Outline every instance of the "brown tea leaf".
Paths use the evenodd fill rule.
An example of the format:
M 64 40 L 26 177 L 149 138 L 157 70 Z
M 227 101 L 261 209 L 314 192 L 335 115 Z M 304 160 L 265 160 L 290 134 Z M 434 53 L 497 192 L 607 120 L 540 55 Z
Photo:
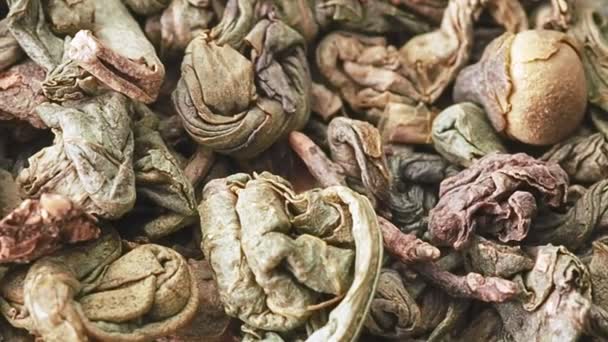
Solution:
M 60 195 L 48 194 L 43 194 L 39 200 L 25 200 L 12 212 L 0 221 L 0 263 L 16 262 L 26 263 L 51 253 L 65 245 L 94 239 L 99 236 L 100 231 L 96 224 L 97 220 L 77 207 L 68 199 Z

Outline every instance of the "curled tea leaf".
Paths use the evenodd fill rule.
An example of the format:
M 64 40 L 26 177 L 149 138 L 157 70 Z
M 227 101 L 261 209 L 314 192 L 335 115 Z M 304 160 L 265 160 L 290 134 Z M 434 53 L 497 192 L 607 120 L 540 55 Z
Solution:
M 577 42 L 563 33 L 547 30 L 531 30 L 516 34 L 506 33 L 492 41 L 486 48 L 481 61 L 464 69 L 459 75 L 454 88 L 454 99 L 459 102 L 470 101 L 481 104 L 487 113 L 491 123 L 497 131 L 511 138 L 528 144 L 539 145 L 547 145 L 557 143 L 572 133 L 579 125 L 583 118 L 587 102 L 585 74 Z M 570 72 L 563 74 L 564 68 L 568 68 Z
M 441 183 L 439 203 L 430 213 L 429 231 L 434 241 L 443 245 L 450 245 L 459 250 L 465 247 L 475 232 L 495 235 L 502 241 L 520 241 L 525 238 L 537 211 L 536 197 L 555 209 L 565 203 L 568 183 L 568 176 L 557 164 L 541 162 L 523 153 L 513 155 L 505 154 L 492 154 L 485 156 L 457 175 L 446 179 Z
M 24 54 L 18 42 L 9 30 L 7 19 L 2 19 L 4 20 L 0 20 L 0 71 L 4 70 L 14 64 L 22 58 L 23 58 Z
M 431 143 L 431 129 L 437 114 L 436 110 L 432 109 L 421 103 L 415 106 L 401 103 L 388 103 L 378 125 L 385 142 L 393 143 L 416 144 L 427 144 Z
M 0 72 L 0 120 L 9 120 L 16 119 L 26 121 L 33 126 L 37 128 L 46 128 L 47 126 L 35 112 L 36 106 L 46 101 L 41 88 L 40 83 L 44 77 L 44 70 L 31 60 L 27 60 Z
M 0 221 L 0 263 L 15 262 L 26 263 L 53 252 L 66 244 L 81 242 L 97 238 L 101 232 L 96 225 L 97 220 L 77 207 L 68 199 L 60 195 L 48 194 L 43 194 L 39 200 L 25 200 L 14 210 Z
M 63 195 L 87 212 L 111 219 L 120 217 L 133 207 L 135 199 L 135 179 L 133 171 L 133 136 L 129 114 L 130 109 L 128 99 L 122 95 L 112 91 L 103 95 L 78 101 L 69 101 L 61 105 L 49 103 L 40 104 L 37 108 L 37 113 L 47 126 L 53 129 L 55 136 L 54 145 L 45 148 L 28 159 L 29 167 L 21 171 L 17 180 L 26 197 L 39 198 L 42 193 L 49 192 Z
M 198 36 L 189 43 L 182 65 L 182 76 L 172 96 L 173 101 L 187 131 L 196 142 L 218 152 L 242 159 L 255 157 L 291 130 L 302 128 L 309 117 L 310 77 L 304 50 L 304 40 L 298 33 L 279 21 L 264 19 L 255 24 L 248 18 L 230 15 L 230 3 L 222 20 L 213 32 L 215 39 L 205 35 Z M 250 53 L 243 53 L 236 48 L 223 42 L 232 40 L 248 43 L 251 47 Z M 240 29 L 249 29 L 244 32 L 229 30 L 231 20 L 246 21 Z
M 476 160 L 490 153 L 497 152 L 506 152 L 506 149 L 498 136 L 488 121 L 483 110 L 472 103 L 461 103 L 449 107 L 442 111 L 433 122 L 432 135 L 434 148 L 446 159 L 456 164 L 467 167 Z
M 157 98 L 165 73 L 165 68 L 157 56 L 153 46 L 147 39 L 137 23 L 120 0 L 111 0 L 102 2 L 95 1 L 95 22 L 92 30 L 81 30 L 73 38 L 66 49 L 66 57 L 76 62 L 78 66 L 85 70 L 109 88 L 122 93 L 133 99 L 146 103 L 153 102 Z
M 47 16 L 51 30 L 56 34 L 61 35 L 73 35 L 81 29 L 91 29 L 95 20 L 95 0 L 45 0 L 45 7 Z

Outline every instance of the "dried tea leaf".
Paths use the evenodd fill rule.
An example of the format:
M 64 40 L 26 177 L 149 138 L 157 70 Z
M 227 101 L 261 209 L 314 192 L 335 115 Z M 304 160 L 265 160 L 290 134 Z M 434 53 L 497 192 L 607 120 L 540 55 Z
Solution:
M 525 238 L 537 211 L 537 198 L 550 207 L 556 208 L 565 203 L 568 181 L 566 173 L 556 164 L 539 161 L 523 153 L 516 154 L 490 154 L 473 163 L 469 168 L 452 177 L 448 178 L 441 183 L 439 203 L 430 213 L 429 231 L 434 241 L 442 245 L 448 245 L 458 249 L 465 248 L 474 233 L 483 233 L 497 236 L 502 242 L 519 241 Z
M 482 105 L 495 129 L 509 138 L 533 145 L 549 145 L 559 142 L 574 132 L 583 119 L 587 102 L 585 74 L 577 42 L 563 33 L 547 30 L 531 30 L 516 34 L 506 33 L 492 41 L 486 48 L 481 61 L 462 70 L 454 87 L 454 100 L 458 102 L 471 101 Z M 566 74 L 562 73 L 565 67 L 570 71 Z
M 477 236 L 465 254 L 468 262 L 467 266 L 472 270 L 487 276 L 499 277 L 508 279 L 519 273 L 531 270 L 534 265 L 534 261 L 527 255 L 523 252 L 519 246 L 512 246 L 500 244 L 493 241 L 484 239 Z
M 37 128 L 46 128 L 45 124 L 35 112 L 35 107 L 46 101 L 40 83 L 44 78 L 45 70 L 31 60 L 27 60 L 0 72 L 0 120 L 11 120 L 16 119 L 26 121 L 33 126 Z
M 11 66 L 24 57 L 24 53 L 20 46 L 18 41 L 14 37 L 10 31 L 8 25 L 8 19 L 0 20 L 0 71 L 1 71 Z
M 391 2 L 398 4 L 403 7 L 430 20 L 435 24 L 439 24 L 443 16 L 445 10 L 450 0 L 394 0 Z
M 5 170 L 0 168 L 0 217 L 4 217 L 12 211 L 21 204 L 20 191 L 18 186 L 14 178 L 11 173 Z
M 403 338 L 412 336 L 421 323 L 421 311 L 415 300 L 404 286 L 400 276 L 398 272 L 388 269 L 383 269 L 380 275 L 375 296 L 372 302 L 365 326 L 369 332 L 375 335 L 391 338 Z
M 244 173 L 208 182 L 203 193 L 203 201 L 199 207 L 203 237 L 202 248 L 214 271 L 222 301 L 228 314 L 239 318 L 252 328 L 267 331 L 286 332 L 304 325 L 313 313 L 335 302 L 341 301 L 329 314 L 327 323 L 312 333 L 308 341 L 351 340 L 358 335 L 368 310 L 380 271 L 382 244 L 380 232 L 371 206 L 367 200 L 344 187 L 332 187 L 322 190 L 312 190 L 296 196 L 285 179 L 266 173 L 251 178 Z M 331 295 L 329 301 L 322 302 L 321 293 Z
M 549 341 L 558 339 L 562 341 L 577 341 L 585 333 L 584 329 L 590 317 L 591 305 L 591 280 L 585 265 L 575 256 L 562 247 L 549 245 L 532 248 L 532 253 L 536 260 L 533 269 L 516 277 L 517 281 L 524 290 L 525 295 L 522 300 L 516 300 L 494 305 L 503 320 L 504 330 L 516 341 Z
M 199 2 L 188 0 L 172 0 L 167 8 L 163 11 L 161 16 L 149 18 L 146 24 L 146 33 L 149 38 L 153 31 L 152 21 L 158 21 L 159 49 L 161 58 L 166 60 L 172 58 L 181 56 L 189 43 L 196 35 L 213 26 L 221 17 L 223 9 L 223 3 L 219 0 L 211 0 Z
M 182 65 L 182 76 L 172 96 L 174 104 L 190 136 L 198 143 L 218 152 L 242 159 L 251 159 L 292 130 L 302 128 L 309 117 L 310 77 L 304 50 L 304 40 L 298 33 L 279 21 L 263 19 L 256 23 L 250 18 L 234 9 L 235 3 L 231 1 L 221 22 L 211 31 L 212 36 L 202 35 L 193 39 L 188 46 Z M 239 51 L 238 46 L 245 41 L 251 48 L 248 54 Z M 248 1 L 242 1 L 238 5 L 248 7 Z M 244 27 L 230 25 L 233 20 Z
M 372 125 L 366 122 L 342 117 L 337 117 L 330 122 L 327 132 L 332 161 L 341 167 L 348 180 L 360 181 L 368 197 L 383 201 L 387 199 L 390 179 L 387 163 L 383 152 L 381 139 L 378 130 Z
M 55 136 L 54 145 L 43 149 L 28 159 L 29 167 L 21 171 L 17 180 L 26 197 L 37 198 L 43 193 L 50 192 L 63 195 L 87 212 L 109 219 L 114 219 L 123 215 L 133 207 L 135 199 L 135 179 L 133 171 L 133 136 L 129 114 L 130 108 L 128 98 L 112 91 L 103 95 L 78 101 L 69 101 L 61 105 L 49 103 L 40 104 L 37 108 L 37 113 L 47 126 L 53 129 Z
M 27 55 L 35 62 L 47 71 L 52 70 L 61 62 L 64 50 L 63 42 L 51 32 L 50 28 L 46 21 L 42 5 L 40 0 L 8 0 L 7 3 L 10 7 L 10 11 L 7 17 L 9 30 Z
M 75 61 L 79 67 L 92 75 L 106 86 L 135 100 L 146 103 L 156 101 L 165 73 L 165 68 L 157 56 L 154 47 L 147 39 L 137 23 L 120 0 L 109 0 L 107 1 L 95 1 L 95 22 L 92 30 L 81 30 L 73 38 L 66 49 L 66 59 Z M 69 77 L 69 75 L 57 74 L 55 78 Z M 56 83 L 62 83 L 58 80 L 51 80 Z
M 388 103 L 382 116 L 378 124 L 379 129 L 382 133 L 383 141 L 390 143 L 417 144 L 427 144 L 431 143 L 431 129 L 437 114 L 436 110 L 428 107 L 421 102 L 415 106 L 402 103 Z
M 135 123 L 133 131 L 135 148 L 133 167 L 135 175 L 137 193 L 143 198 L 149 199 L 153 203 L 167 211 L 151 221 L 142 225 L 142 229 L 148 237 L 155 239 L 168 235 L 195 221 L 196 213 L 196 201 L 192 185 L 171 151 L 166 145 L 158 131 L 159 120 L 155 113 L 142 104 L 134 104 L 135 111 L 139 118 Z
M 5 342 L 35 342 L 35 336 L 29 335 L 26 331 L 22 329 L 18 329 L 13 327 L 4 320 L 4 318 L 0 317 L 0 341 Z
M 99 236 L 100 231 L 96 224 L 97 220 L 77 207 L 68 199 L 60 195 L 48 194 L 43 194 L 39 200 L 25 200 L 14 210 L 0 221 L 0 263 L 18 262 L 26 263 L 51 253 L 65 245 L 94 239 Z
M 592 284 L 592 296 L 594 304 L 598 305 L 603 308 L 608 308 L 608 246 L 606 243 L 605 239 L 599 239 L 593 242 L 593 252 L 591 260 L 588 266 Z
M 434 149 L 445 158 L 453 163 L 466 167 L 470 166 L 474 161 L 490 153 L 496 152 L 503 153 L 507 152 L 496 132 L 488 121 L 485 112 L 477 106 L 471 103 L 461 103 L 449 107 L 442 111 L 433 122 L 432 134 Z
M 82 341 L 91 339 L 117 341 L 139 341 L 150 340 L 171 333 L 184 326 L 195 316 L 199 301 L 198 288 L 185 259 L 169 248 L 150 244 L 140 246 L 120 257 L 120 240 L 116 232 L 104 235 L 101 240 L 38 260 L 27 271 L 25 278 L 18 282 L 15 290 L 23 291 L 23 301 L 27 316 L 26 328 L 32 333 L 39 335 L 45 340 Z M 20 321 L 10 321 L 14 325 Z
M 51 30 L 58 35 L 73 35 L 82 29 L 92 29 L 95 19 L 95 0 L 44 0 L 46 15 L 48 19 Z
M 557 245 L 564 245 L 569 249 L 575 251 L 588 241 L 594 231 L 597 231 L 608 226 L 608 216 L 606 215 L 608 208 L 608 180 L 602 180 L 589 187 L 575 203 L 565 212 L 546 210 L 541 213 L 535 222 L 531 233 L 528 240 L 534 243 L 551 243 Z

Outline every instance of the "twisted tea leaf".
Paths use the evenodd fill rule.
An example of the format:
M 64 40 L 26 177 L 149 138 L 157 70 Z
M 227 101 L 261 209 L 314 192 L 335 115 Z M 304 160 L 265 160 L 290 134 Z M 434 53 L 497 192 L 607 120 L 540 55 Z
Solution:
M 579 199 L 564 213 L 556 212 L 548 210 L 541 213 L 535 222 L 533 231 L 528 240 L 534 243 L 550 243 L 558 245 L 563 245 L 569 249 L 575 251 L 587 242 L 594 232 L 606 228 L 608 224 L 606 212 L 608 208 L 608 180 L 603 180 L 589 187 Z
M 344 187 L 332 187 L 320 191 L 314 190 L 295 196 L 289 184 L 279 177 L 264 173 L 252 179 L 244 173 L 209 182 L 203 193 L 203 201 L 199 207 L 203 237 L 202 248 L 214 271 L 221 299 L 229 315 L 238 317 L 253 328 L 283 332 L 292 330 L 306 323 L 312 313 L 340 299 L 340 303 L 329 315 L 329 322 L 309 336 L 308 341 L 325 341 L 331 339 L 350 341 L 355 339 L 367 314 L 380 270 L 382 242 L 373 211 L 368 201 Z M 320 302 L 320 292 L 337 296 L 327 302 Z M 333 247 L 333 243 L 345 247 Z
M 172 233 L 186 225 L 193 222 L 196 215 L 196 204 L 194 192 L 192 185 L 181 168 L 173 154 L 166 145 L 158 131 L 159 119 L 152 111 L 142 104 L 134 104 L 135 111 L 139 117 L 133 128 L 135 145 L 133 166 L 135 175 L 137 193 L 143 197 L 149 199 L 154 203 L 168 212 L 143 225 L 142 228 L 148 237 L 155 239 Z
M 573 133 L 582 121 L 587 103 L 585 75 L 577 42 L 570 37 L 560 32 L 547 30 L 531 30 L 515 34 L 505 33 L 491 42 L 486 48 L 480 61 L 462 70 L 455 84 L 453 97 L 456 102 L 471 101 L 482 105 L 495 129 L 509 138 L 533 145 L 548 145 L 557 143 Z M 564 76 L 563 68 L 567 68 L 571 71 Z
M 533 248 L 532 253 L 536 259 L 534 269 L 516 276 L 516 280 L 524 291 L 525 295 L 521 301 L 512 301 L 494 305 L 503 321 L 505 331 L 516 341 L 549 341 L 557 339 L 561 341 L 577 341 L 580 336 L 584 334 L 584 329 L 590 317 L 591 305 L 591 280 L 585 265 L 575 256 L 562 247 L 547 245 Z
M 100 231 L 96 224 L 96 219 L 92 216 L 85 213 L 68 199 L 60 195 L 43 194 L 39 200 L 25 200 L 14 210 L 0 221 L 0 263 L 15 262 L 26 263 L 51 253 L 65 245 L 94 239 L 99 236 Z
M 445 10 L 450 0 L 393 0 L 392 3 L 398 4 L 417 14 L 422 16 L 430 20 L 435 24 L 439 24 L 443 16 Z
M 437 110 L 426 107 L 422 102 L 415 106 L 401 103 L 388 103 L 383 114 L 379 121 L 378 126 L 385 142 L 411 144 L 429 144 L 431 141 L 431 128 L 437 114 Z
M 61 62 L 64 50 L 62 39 L 54 36 L 45 20 L 43 8 L 40 0 L 8 0 L 7 3 L 10 7 L 10 11 L 7 17 L 9 30 L 27 55 L 35 62 L 49 72 Z
M 445 158 L 453 163 L 466 167 L 470 166 L 474 161 L 490 153 L 495 152 L 503 153 L 507 152 L 500 139 L 488 121 L 483 110 L 472 103 L 461 103 L 449 107 L 442 111 L 433 122 L 432 133 L 433 143 L 435 150 Z
M 605 239 L 599 239 L 593 242 L 593 252 L 591 260 L 588 266 L 592 284 L 592 294 L 593 302 L 604 309 L 608 308 L 608 265 L 607 261 L 608 255 L 608 248 Z
M 504 245 L 478 237 L 476 237 L 467 251 L 465 257 L 467 267 L 474 271 L 484 275 L 504 278 L 508 279 L 519 273 L 531 270 L 534 266 L 534 261 L 522 251 L 520 247 Z
M 67 102 L 62 105 L 47 103 L 37 106 L 37 112 L 40 117 L 55 133 L 54 145 L 43 149 L 28 159 L 29 167 L 21 171 L 17 180 L 26 197 L 38 198 L 42 193 L 49 192 L 63 195 L 87 212 L 109 219 L 114 219 L 123 215 L 133 207 L 135 199 L 135 179 L 133 171 L 133 133 L 131 132 L 128 99 L 121 94 L 110 92 L 100 96 L 73 102 Z
M 33 126 L 37 128 L 46 128 L 45 124 L 35 112 L 35 107 L 46 101 L 41 88 L 40 83 L 44 77 L 44 70 L 31 60 L 27 60 L 0 72 L 0 120 L 8 120 L 17 119 L 26 121 Z
M 92 29 L 95 18 L 95 0 L 45 0 L 45 10 L 51 30 L 58 35 L 73 35 L 81 29 Z
M 157 56 L 153 46 L 147 39 L 137 23 L 120 0 L 109 0 L 107 1 L 95 1 L 95 22 L 92 30 L 81 30 L 73 38 L 66 49 L 66 58 L 76 62 L 78 66 L 85 70 L 109 88 L 122 93 L 135 100 L 146 103 L 156 101 L 165 73 L 165 68 Z M 54 76 L 60 79 L 68 75 L 58 74 Z
M 304 51 L 304 41 L 298 33 L 279 21 L 262 19 L 248 32 L 221 31 L 229 22 L 232 9 L 229 3 L 222 21 L 211 33 L 217 33 L 217 40 L 204 35 L 195 37 L 188 46 L 182 65 L 182 76 L 172 96 L 173 101 L 187 131 L 196 142 L 218 152 L 242 159 L 249 159 L 256 156 L 290 131 L 302 128 L 309 117 L 310 77 Z M 249 56 L 242 54 L 235 47 L 222 42 L 235 40 L 246 42 L 252 47 Z M 242 31 L 248 27 L 230 26 Z M 238 17 L 238 20 L 250 21 L 251 18 Z
M 330 122 L 327 132 L 332 161 L 341 167 L 347 177 L 362 181 L 366 193 L 371 198 L 375 198 L 382 201 L 387 199 L 390 178 L 386 160 L 383 151 L 379 132 L 376 128 L 367 122 L 340 117 L 337 117 Z
M 17 62 L 23 58 L 24 54 L 18 42 L 9 30 L 7 18 L 2 20 L 0 20 L 0 71 L 4 70 Z
M 558 207 L 565 203 L 568 181 L 567 175 L 557 164 L 538 161 L 524 153 L 514 154 L 492 154 L 485 156 L 457 175 L 444 180 L 441 184 L 439 203 L 430 213 L 429 231 L 434 241 L 442 245 L 450 245 L 457 249 L 465 248 L 474 232 L 494 234 L 503 242 L 520 241 L 526 236 L 537 210 L 536 197 L 552 208 Z
M 583 134 L 577 135 L 569 139 L 554 146 L 541 157 L 541 160 L 554 162 L 559 164 L 568 174 L 571 180 L 575 182 L 586 183 L 593 183 L 599 181 L 608 177 L 608 142 L 604 133 L 593 133 L 582 131 Z
M 147 20 L 159 20 L 160 29 L 159 49 L 161 58 L 166 59 L 181 56 L 189 43 L 196 35 L 211 27 L 221 18 L 223 10 L 223 2 L 219 0 L 215 0 L 203 1 L 200 5 L 195 2 L 188 0 L 173 0 L 158 19 L 151 18 Z M 147 22 L 146 27 L 146 35 L 150 36 Z
M 380 275 L 375 296 L 370 308 L 370 312 L 365 323 L 365 327 L 374 335 L 392 338 L 403 338 L 413 335 L 420 324 L 421 318 L 421 312 L 415 300 L 404 286 L 400 276 L 397 272 L 389 269 L 383 269 Z

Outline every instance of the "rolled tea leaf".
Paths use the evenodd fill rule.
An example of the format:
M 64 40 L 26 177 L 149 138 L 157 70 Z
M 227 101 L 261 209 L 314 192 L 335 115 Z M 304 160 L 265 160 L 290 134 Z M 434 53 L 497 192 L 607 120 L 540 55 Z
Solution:
M 95 19 L 95 0 L 45 0 L 45 8 L 50 27 L 53 32 L 58 35 L 73 35 L 81 29 L 92 29 Z
M 387 164 L 378 130 L 373 126 L 367 122 L 341 117 L 337 117 L 330 122 L 327 132 L 332 161 L 340 166 L 348 177 L 362 182 L 363 187 L 370 197 L 374 197 L 381 201 L 386 201 L 390 184 L 390 178 Z
M 528 240 L 534 243 L 550 243 L 558 245 L 563 245 L 571 250 L 575 251 L 587 242 L 593 233 L 608 227 L 608 180 L 605 179 L 594 184 L 586 190 L 580 198 L 565 212 L 554 211 L 548 210 L 541 213 L 535 223 Z
M 96 242 L 41 259 L 31 266 L 22 282 L 23 299 L 31 324 L 27 329 L 46 340 L 83 341 L 92 339 L 108 341 L 147 341 L 172 332 L 187 324 L 196 312 L 198 304 L 198 289 L 185 259 L 176 252 L 168 248 L 150 244 L 140 246 L 120 257 L 120 240 L 115 233 Z
M 109 88 L 122 93 L 135 100 L 146 103 L 155 101 L 165 74 L 165 68 L 157 56 L 154 47 L 147 39 L 137 23 L 120 0 L 110 0 L 106 1 L 95 1 L 95 22 L 92 30 L 81 30 L 73 38 L 66 49 L 66 59 L 73 60 L 80 67 L 92 75 Z M 54 76 L 61 78 L 62 74 Z
M 142 104 L 134 104 L 135 110 L 140 119 L 134 123 L 134 160 L 133 165 L 135 176 L 137 193 L 142 197 L 148 199 L 156 205 L 166 210 L 166 212 L 141 226 L 147 236 L 154 239 L 171 234 L 186 225 L 195 221 L 196 211 L 196 201 L 192 185 L 176 159 L 163 140 L 158 130 L 159 120 L 155 113 Z
M 582 131 L 581 133 L 573 137 L 554 146 L 539 159 L 558 163 L 566 171 L 573 182 L 586 183 L 593 183 L 599 181 L 608 177 L 608 141 L 606 137 L 603 133 L 593 133 L 586 131 Z
M 524 291 L 522 299 L 506 302 L 495 306 L 503 321 L 504 328 L 514 341 L 544 340 L 576 341 L 586 333 L 585 328 L 591 317 L 591 297 L 592 289 L 590 276 L 584 264 L 564 247 L 548 245 L 533 248 L 530 252 L 536 258 L 533 270 L 517 275 L 515 279 Z
M 10 10 L 7 17 L 9 30 L 27 55 L 35 62 L 49 72 L 61 62 L 64 51 L 63 41 L 54 35 L 45 19 L 44 11 L 40 0 L 7 0 Z
M 0 20 L 0 71 L 4 70 L 14 64 L 18 61 L 24 57 L 24 53 L 20 46 L 18 42 L 10 31 L 8 25 L 8 19 Z
M 122 0 L 132 11 L 140 15 L 147 16 L 155 14 L 160 12 L 166 8 L 170 4 L 171 0 Z
M 223 9 L 223 3 L 219 0 L 198 1 L 184 0 L 172 0 L 169 6 L 165 9 L 160 17 L 160 52 L 161 58 L 165 59 L 182 55 L 188 44 L 196 35 L 207 29 L 210 29 L 221 17 Z
M 267 173 L 263 173 L 252 178 L 245 174 L 238 174 L 209 182 L 203 191 L 203 201 L 199 207 L 203 240 L 201 246 L 215 273 L 221 298 L 228 314 L 239 318 L 252 328 L 266 331 L 287 332 L 304 325 L 315 311 L 340 302 L 329 314 L 328 322 L 313 332 L 307 341 L 352 340 L 357 337 L 368 311 L 380 271 L 382 251 L 382 242 L 375 215 L 368 200 L 344 187 L 337 186 L 321 190 L 313 190 L 296 195 L 285 180 Z M 324 301 L 320 296 L 323 292 L 331 299 Z
M 43 192 L 51 192 L 63 195 L 87 212 L 109 219 L 115 219 L 123 215 L 133 207 L 135 199 L 135 179 L 133 169 L 133 135 L 131 128 L 129 100 L 123 95 L 113 92 L 109 92 L 103 95 L 78 101 L 67 101 L 61 105 L 49 103 L 40 104 L 36 110 L 40 117 L 48 127 L 52 128 L 55 134 L 54 145 L 45 148 L 28 159 L 29 166 L 20 173 L 17 180 L 26 197 L 39 198 Z
M 421 311 L 415 300 L 404 286 L 399 273 L 390 269 L 383 269 L 380 275 L 376 292 L 374 299 L 371 304 L 370 312 L 366 321 L 365 326 L 369 332 L 374 335 L 392 338 L 403 338 L 412 336 L 415 333 L 421 322 Z
M 574 132 L 583 119 L 587 102 L 586 79 L 577 41 L 562 33 L 548 30 L 531 30 L 516 34 L 506 33 L 492 41 L 485 49 L 481 61 L 464 69 L 458 76 L 454 89 L 454 100 L 458 102 L 471 101 L 482 105 L 495 129 L 509 138 L 533 145 L 549 145 L 559 142 Z M 562 73 L 565 67 L 570 71 L 566 74 Z
M 382 116 L 378 124 L 379 130 L 382 132 L 383 140 L 388 143 L 419 144 L 427 144 L 431 143 L 431 128 L 437 115 L 437 110 L 428 107 L 421 102 L 415 106 L 401 103 L 388 103 Z
M 255 24 L 231 7 L 230 2 L 222 21 L 212 32 L 213 38 L 202 34 L 193 39 L 188 46 L 182 65 L 182 76 L 172 96 L 174 104 L 189 135 L 198 143 L 218 152 L 242 159 L 253 158 L 292 130 L 302 128 L 308 119 L 310 111 L 310 77 L 304 50 L 304 40 L 298 33 L 279 21 L 264 19 Z M 236 47 L 244 42 L 251 46 L 249 53 L 243 53 Z M 238 22 L 242 27 L 228 24 L 231 20 Z M 231 12 L 236 12 L 236 17 L 231 17 Z M 238 4 L 244 7 L 246 2 Z M 234 41 L 236 46 L 229 45 Z
M 441 184 L 438 204 L 430 211 L 429 231 L 434 241 L 441 245 L 448 245 L 458 249 L 465 248 L 474 233 L 484 233 L 496 236 L 503 242 L 520 241 L 525 238 L 537 211 L 537 198 L 548 206 L 555 208 L 565 204 L 568 181 L 566 173 L 556 164 L 539 161 L 523 153 L 516 154 L 490 154 L 478 160 L 469 167 L 455 176 L 446 179 Z
M 37 128 L 48 128 L 45 124 L 34 110 L 40 104 L 46 101 L 40 83 L 44 78 L 45 72 L 43 68 L 39 66 L 31 60 L 26 60 L 21 63 L 14 65 L 7 69 L 0 72 L 0 120 L 12 120 L 16 119 L 25 121 Z
M 39 200 L 25 200 L 18 207 L 0 221 L 0 263 L 16 262 L 25 263 L 49 254 L 60 248 L 65 244 L 70 244 L 94 239 L 99 236 L 100 231 L 96 224 L 97 220 L 77 207 L 68 199 L 60 195 L 48 194 L 43 194 Z
M 507 152 L 496 132 L 487 119 L 484 111 L 477 106 L 471 103 L 461 103 L 449 107 L 442 111 L 433 122 L 432 134 L 434 149 L 450 162 L 466 167 L 470 166 L 474 161 L 490 153 L 497 152 L 502 153 Z

